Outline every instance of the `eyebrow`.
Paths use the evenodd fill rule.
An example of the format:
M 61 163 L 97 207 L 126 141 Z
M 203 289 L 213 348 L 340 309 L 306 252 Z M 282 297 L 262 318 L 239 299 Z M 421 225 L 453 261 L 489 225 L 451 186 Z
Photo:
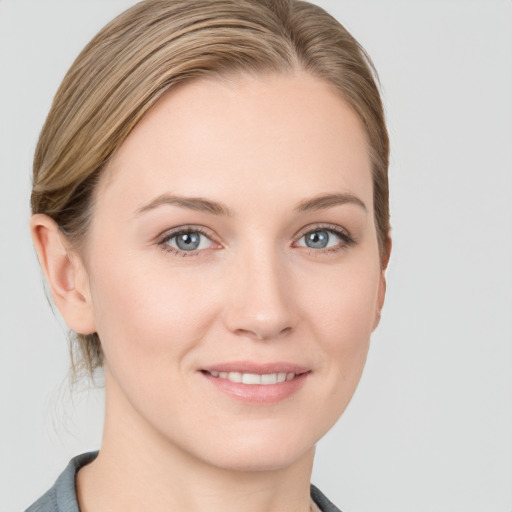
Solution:
M 346 204 L 354 204 L 361 207 L 367 213 L 367 208 L 364 202 L 356 196 L 350 193 L 338 193 L 336 194 L 323 194 L 310 199 L 303 200 L 296 206 L 295 211 L 302 212 L 315 211 Z
M 229 216 L 233 216 L 233 211 L 229 209 L 226 205 L 199 197 L 189 197 L 177 196 L 166 194 L 162 194 L 146 205 L 138 209 L 136 213 L 138 215 L 154 209 L 164 205 L 171 205 L 211 214 Z
M 147 204 L 139 208 L 135 213 L 139 215 L 164 205 L 176 206 L 205 213 L 224 216 L 233 216 L 234 212 L 224 204 L 199 197 L 190 197 L 178 196 L 167 194 L 162 194 Z M 323 194 L 310 199 L 306 199 L 298 203 L 294 210 L 301 213 L 304 212 L 316 211 L 346 204 L 354 204 L 362 208 L 366 213 L 367 209 L 363 201 L 356 196 L 350 193 L 338 193 L 336 194 Z

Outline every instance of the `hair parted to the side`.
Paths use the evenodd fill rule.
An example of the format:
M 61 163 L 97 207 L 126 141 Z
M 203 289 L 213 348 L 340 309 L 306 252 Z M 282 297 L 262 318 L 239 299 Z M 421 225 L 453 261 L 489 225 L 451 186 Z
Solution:
M 32 212 L 46 214 L 55 220 L 76 251 L 85 251 L 89 224 L 93 210 L 94 190 L 102 169 L 144 114 L 166 91 L 180 83 L 201 77 L 222 76 L 240 72 L 270 72 L 287 73 L 302 69 L 332 85 L 357 113 L 366 131 L 372 163 L 375 219 L 381 259 L 384 266 L 388 258 L 389 216 L 388 191 L 388 136 L 374 68 L 367 54 L 339 22 L 318 6 L 300 0 L 144 0 L 122 13 L 101 30 L 76 58 L 57 92 L 41 133 L 35 154 L 33 169 Z M 72 341 L 73 371 L 91 373 L 102 364 L 101 344 L 97 334 L 84 335 L 77 333 Z

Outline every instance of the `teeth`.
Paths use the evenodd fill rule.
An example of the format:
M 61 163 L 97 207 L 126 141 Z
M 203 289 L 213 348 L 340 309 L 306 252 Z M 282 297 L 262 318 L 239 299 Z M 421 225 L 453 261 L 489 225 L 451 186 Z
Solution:
M 261 384 L 261 375 L 255 374 L 244 373 L 242 376 L 242 382 L 245 384 L 252 384 L 250 385 L 257 384 Z
M 220 372 L 210 371 L 209 373 L 214 377 L 216 377 L 229 380 L 236 383 L 241 383 L 251 385 L 264 385 L 280 383 L 291 380 L 295 377 L 295 373 L 290 373 L 282 372 L 270 374 L 257 374 L 234 372 Z
M 227 379 L 233 382 L 240 383 L 242 382 L 242 379 L 245 374 L 244 374 L 237 372 L 229 372 L 227 376 Z
M 277 383 L 277 374 L 263 374 L 261 377 L 261 383 L 264 384 L 273 384 Z

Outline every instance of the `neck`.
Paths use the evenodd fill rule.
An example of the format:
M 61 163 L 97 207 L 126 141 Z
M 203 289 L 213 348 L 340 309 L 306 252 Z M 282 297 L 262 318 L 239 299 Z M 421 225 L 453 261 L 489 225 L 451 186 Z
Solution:
M 247 512 L 264 512 L 283 511 L 306 512 L 310 510 L 309 484 L 311 475 L 314 452 L 314 447 L 286 467 L 255 469 L 235 469 L 216 466 L 192 455 L 153 430 L 150 425 L 117 396 L 113 397 L 107 392 L 105 425 L 102 445 L 98 457 L 91 463 L 79 471 L 77 478 L 77 495 L 81 512 L 148 510 L 156 512 L 172 510 L 227 512 L 243 510 Z

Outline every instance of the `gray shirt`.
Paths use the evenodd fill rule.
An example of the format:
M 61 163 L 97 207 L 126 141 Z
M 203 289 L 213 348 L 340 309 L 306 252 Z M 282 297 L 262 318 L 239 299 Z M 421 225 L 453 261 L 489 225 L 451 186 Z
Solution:
M 80 512 L 77 500 L 75 482 L 76 475 L 79 469 L 90 462 L 96 457 L 98 452 L 90 452 L 78 456 L 72 459 L 66 468 L 56 481 L 52 488 L 47 491 L 44 495 L 28 508 L 25 512 Z M 327 499 L 319 489 L 311 484 L 311 496 L 314 501 L 322 512 L 341 512 L 338 508 Z

